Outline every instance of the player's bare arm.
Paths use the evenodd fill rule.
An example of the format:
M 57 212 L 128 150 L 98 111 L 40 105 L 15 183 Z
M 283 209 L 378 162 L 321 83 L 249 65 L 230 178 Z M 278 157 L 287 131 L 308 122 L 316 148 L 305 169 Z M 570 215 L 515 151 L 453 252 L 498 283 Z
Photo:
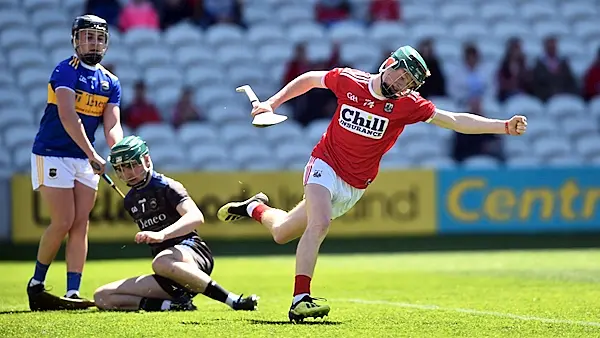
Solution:
M 188 234 L 198 227 L 200 225 L 204 223 L 204 216 L 197 206 L 191 198 L 180 203 L 176 208 L 181 217 L 179 220 L 169 226 L 158 232 L 146 231 L 138 232 L 135 237 L 135 241 L 138 243 L 157 243 L 174 238 Z
M 105 138 L 108 146 L 112 148 L 112 146 L 118 142 L 123 139 L 123 130 L 121 125 L 120 116 L 120 108 L 117 104 L 109 103 L 106 107 L 103 116 L 103 121 Z
M 328 73 L 325 71 L 310 71 L 300 75 L 291 81 L 278 92 L 266 101 L 256 104 L 252 111 L 252 116 L 266 112 L 271 112 L 284 103 L 309 91 L 314 88 L 326 88 L 323 82 L 323 77 Z
M 432 124 L 464 134 L 501 134 L 520 135 L 526 132 L 527 126 L 527 121 L 526 117 L 518 115 L 513 116 L 511 119 L 507 120 L 492 119 L 469 113 L 457 113 L 436 109 L 436 112 L 431 122 Z
M 85 153 L 88 157 L 92 157 L 95 151 L 91 143 L 87 137 L 84 127 L 80 118 L 75 110 L 75 104 L 76 96 L 74 91 L 69 88 L 60 87 L 56 89 L 56 94 L 59 117 L 65 129 L 69 135 L 74 141 Z
M 59 117 L 65 130 L 73 140 L 84 152 L 89 159 L 99 165 L 100 170 L 95 170 L 99 174 L 104 173 L 105 161 L 101 156 L 97 154 L 86 134 L 84 126 L 75 109 L 75 102 L 76 96 L 74 91 L 70 88 L 58 87 L 56 91 L 57 104 Z

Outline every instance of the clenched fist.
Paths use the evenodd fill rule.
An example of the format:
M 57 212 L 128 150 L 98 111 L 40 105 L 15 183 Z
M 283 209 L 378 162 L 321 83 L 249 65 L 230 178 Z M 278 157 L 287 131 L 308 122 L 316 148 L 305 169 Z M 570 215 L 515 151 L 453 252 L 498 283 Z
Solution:
M 135 236 L 135 242 L 139 244 L 142 243 L 150 244 L 153 243 L 159 243 L 163 242 L 165 238 L 164 234 L 160 232 L 148 231 L 140 231 L 142 232 L 138 232 Z
M 527 128 L 527 118 L 524 116 L 519 115 L 515 115 L 509 120 L 508 121 L 507 128 L 506 132 L 510 135 L 521 135 L 525 133 Z

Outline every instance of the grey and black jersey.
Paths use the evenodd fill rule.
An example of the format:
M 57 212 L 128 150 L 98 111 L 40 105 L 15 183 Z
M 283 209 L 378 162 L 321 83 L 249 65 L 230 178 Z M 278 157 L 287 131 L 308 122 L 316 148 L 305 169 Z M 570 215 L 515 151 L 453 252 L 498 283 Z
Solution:
M 182 184 L 174 180 L 156 172 L 152 172 L 147 184 L 140 188 L 132 188 L 127 194 L 124 200 L 124 207 L 131 216 L 141 231 L 160 231 L 179 220 L 181 216 L 177 210 L 177 206 L 184 201 L 191 198 Z M 187 234 L 158 244 L 150 244 L 153 256 L 157 255 L 160 251 L 178 244 L 187 239 L 193 239 L 197 241 L 202 241 L 195 230 Z

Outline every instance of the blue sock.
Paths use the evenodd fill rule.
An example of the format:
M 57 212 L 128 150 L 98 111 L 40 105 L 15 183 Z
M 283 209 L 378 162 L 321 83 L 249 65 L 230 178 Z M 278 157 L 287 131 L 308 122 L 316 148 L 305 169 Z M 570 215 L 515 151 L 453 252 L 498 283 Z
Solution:
M 67 272 L 67 292 L 72 291 L 79 291 L 80 286 L 81 282 L 82 274 L 77 272 Z
M 43 283 L 44 282 L 49 268 L 49 263 L 48 265 L 40 263 L 39 261 L 36 261 L 36 264 L 34 272 L 33 279 L 41 283 Z

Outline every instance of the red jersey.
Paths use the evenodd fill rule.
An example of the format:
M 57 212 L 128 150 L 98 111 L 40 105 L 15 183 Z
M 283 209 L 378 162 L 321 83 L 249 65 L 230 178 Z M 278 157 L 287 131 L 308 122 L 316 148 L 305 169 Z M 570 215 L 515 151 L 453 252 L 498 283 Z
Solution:
M 375 93 L 372 87 L 371 74 L 362 71 L 349 68 L 334 68 L 323 77 L 323 84 L 337 96 L 337 109 L 326 131 L 313 150 L 312 156 L 322 160 L 332 167 L 338 176 L 351 186 L 360 189 L 366 188 L 377 176 L 381 160 L 384 154 L 392 148 L 405 126 L 419 122 L 429 122 L 435 114 L 435 107 L 433 103 L 421 97 L 416 91 L 407 96 L 397 99 L 388 99 Z

